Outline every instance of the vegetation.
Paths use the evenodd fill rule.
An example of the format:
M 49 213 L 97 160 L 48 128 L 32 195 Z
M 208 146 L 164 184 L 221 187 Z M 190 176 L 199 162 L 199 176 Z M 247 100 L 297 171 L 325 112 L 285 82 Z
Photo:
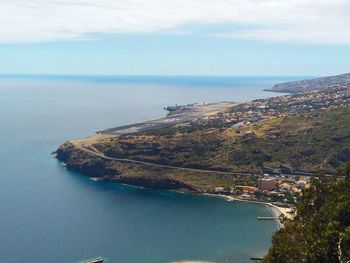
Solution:
M 321 175 L 313 181 L 312 187 L 305 190 L 297 205 L 297 212 L 294 220 L 284 220 L 285 227 L 278 231 L 273 237 L 272 246 L 263 262 L 286 263 L 291 262 L 295 263 L 304 262 L 310 263 L 323 262 L 349 262 L 350 258 L 350 161 L 339 171 L 339 175 L 345 176 L 345 180 L 337 180 L 336 177 L 328 178 Z
M 232 128 L 212 127 L 170 127 L 153 131 L 146 134 L 133 134 L 116 137 L 103 141 L 98 141 L 94 147 L 109 156 L 132 159 L 177 166 L 185 166 L 194 168 L 209 169 L 225 171 L 263 173 L 264 166 L 274 169 L 286 167 L 301 171 L 312 171 L 323 170 L 333 174 L 345 161 L 350 159 L 350 111 L 348 107 L 339 109 L 318 111 L 267 120 L 255 125 L 251 125 L 242 129 L 238 132 Z
M 286 83 L 283 83 L 275 85 L 272 89 L 266 89 L 268 90 L 282 92 L 295 93 L 315 90 L 316 89 L 326 89 L 330 86 L 342 84 L 349 83 L 350 79 L 350 75 L 349 73 L 347 74 L 339 75 L 335 76 L 319 78 L 315 79 L 298 81 Z
M 268 173 L 286 173 L 323 171 L 327 174 L 335 174 L 337 169 L 350 158 L 350 107 L 328 110 L 322 110 L 270 119 L 237 130 L 232 128 L 195 126 L 191 127 L 174 127 L 147 133 L 131 134 L 116 136 L 102 135 L 69 142 L 61 146 L 57 152 L 58 158 L 66 163 L 68 168 L 96 177 L 101 177 L 105 180 L 113 180 L 131 184 L 164 188 L 164 184 L 169 188 L 173 187 L 203 192 L 210 192 L 217 187 L 223 187 L 227 189 L 235 185 L 255 185 L 259 174 Z M 200 169 L 203 171 L 167 169 L 150 165 L 103 160 L 80 149 L 79 145 L 105 156 L 124 159 L 129 159 L 170 166 Z M 235 173 L 235 175 L 209 173 L 202 170 L 221 171 Z M 288 195 L 282 199 L 291 199 Z M 278 200 L 280 196 L 273 199 Z

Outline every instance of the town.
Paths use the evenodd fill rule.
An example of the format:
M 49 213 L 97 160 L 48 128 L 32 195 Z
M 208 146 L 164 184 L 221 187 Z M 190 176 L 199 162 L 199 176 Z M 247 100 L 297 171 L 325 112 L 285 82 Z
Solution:
M 326 89 L 317 89 L 307 92 L 291 94 L 264 99 L 259 99 L 235 106 L 226 112 L 212 116 L 208 116 L 194 120 L 186 125 L 204 125 L 216 127 L 229 127 L 238 129 L 248 126 L 256 124 L 262 121 L 272 119 L 278 117 L 283 117 L 300 113 L 306 113 L 318 110 L 326 110 L 350 106 L 350 83 L 330 86 Z M 180 125 L 184 126 L 187 124 L 182 124 Z
M 202 126 L 220 128 L 231 128 L 235 129 L 237 133 L 251 133 L 248 128 L 258 125 L 267 120 L 285 117 L 291 115 L 313 112 L 319 110 L 329 110 L 350 106 L 350 83 L 338 85 L 332 85 L 325 89 L 317 89 L 307 92 L 279 96 L 266 99 L 260 99 L 238 105 L 233 107 L 226 112 L 193 120 L 186 124 L 181 124 L 181 126 L 196 127 Z M 311 174 L 306 173 L 294 174 L 287 167 L 278 171 L 266 169 L 264 175 L 259 177 L 256 181 L 246 181 L 244 185 L 234 185 L 229 189 L 219 186 L 214 188 L 214 193 L 233 197 L 236 199 L 258 202 L 272 203 L 280 207 L 288 207 L 291 213 L 293 205 L 304 189 L 310 187 Z M 270 134 L 270 136 L 278 136 L 278 130 Z
M 224 187 L 219 186 L 214 188 L 214 193 L 217 194 L 227 196 L 234 199 L 231 200 L 237 200 L 266 203 L 272 204 L 276 206 L 284 208 L 288 208 L 286 213 L 293 213 L 293 206 L 296 202 L 297 198 L 301 196 L 302 190 L 306 189 L 310 187 L 310 183 L 311 177 L 290 176 L 283 178 L 275 176 L 272 176 L 268 174 L 264 174 L 264 176 L 259 178 L 255 184 L 243 185 L 238 185 L 232 186 L 228 192 Z

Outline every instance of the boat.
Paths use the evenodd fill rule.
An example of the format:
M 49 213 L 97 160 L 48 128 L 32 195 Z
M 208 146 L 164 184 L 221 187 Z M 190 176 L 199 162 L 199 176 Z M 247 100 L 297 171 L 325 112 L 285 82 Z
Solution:
M 103 258 L 99 257 L 98 258 L 85 260 L 80 262 L 81 263 L 101 263 L 105 260 Z

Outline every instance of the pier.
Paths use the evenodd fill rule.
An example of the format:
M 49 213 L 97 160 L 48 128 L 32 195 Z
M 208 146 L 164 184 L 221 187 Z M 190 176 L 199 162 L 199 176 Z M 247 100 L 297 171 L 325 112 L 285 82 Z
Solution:
M 257 220 L 278 220 L 278 217 L 257 217 Z
M 257 263 L 262 261 L 264 259 L 260 257 L 251 257 L 250 260 L 253 261 L 257 262 Z

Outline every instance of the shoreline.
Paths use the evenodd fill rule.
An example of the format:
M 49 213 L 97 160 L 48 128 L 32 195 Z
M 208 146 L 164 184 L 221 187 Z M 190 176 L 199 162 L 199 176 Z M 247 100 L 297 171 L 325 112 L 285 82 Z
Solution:
M 279 218 L 282 215 L 288 219 L 293 219 L 293 215 L 287 212 L 287 208 L 277 206 L 271 203 L 262 201 L 248 200 L 237 198 L 233 196 L 218 194 L 196 192 L 186 191 L 175 190 L 153 189 L 155 190 L 172 192 L 180 194 L 192 194 L 201 196 L 205 196 L 224 199 L 229 202 L 236 202 L 234 201 L 249 203 L 262 205 L 266 206 L 269 210 L 273 217 Z M 147 187 L 132 185 L 123 183 L 115 182 L 114 183 L 122 184 L 125 185 L 129 187 L 133 187 L 143 189 L 147 188 Z M 98 180 L 98 178 L 93 177 L 89 177 L 90 180 L 96 182 L 108 182 L 108 180 Z M 278 229 L 282 228 L 283 226 L 279 219 L 277 221 L 276 219 Z
M 182 194 L 192 194 L 201 196 L 205 196 L 224 199 L 229 202 L 236 202 L 234 201 L 256 204 L 263 205 L 267 207 L 272 215 L 277 218 L 278 218 L 282 215 L 288 219 L 293 219 L 293 215 L 287 212 L 287 208 L 277 206 L 269 202 L 241 199 L 233 196 L 227 195 L 217 194 L 186 191 L 176 190 L 155 189 L 153 190 L 166 191 Z M 125 183 L 113 182 L 116 183 L 125 185 L 129 187 L 133 187 L 143 189 L 147 188 L 148 187 L 126 184 Z M 103 180 L 93 177 L 89 177 L 90 180 L 96 182 L 110 182 L 107 180 Z M 279 221 L 281 220 L 276 220 L 279 229 L 283 227 L 283 224 Z
M 237 198 L 232 196 L 227 196 L 218 194 L 214 194 L 202 193 L 201 195 L 209 196 L 219 198 L 225 199 L 229 202 L 236 202 L 234 201 L 249 203 L 263 205 L 267 207 L 270 212 L 274 217 L 278 218 L 282 215 L 287 218 L 289 219 L 293 219 L 293 217 L 291 214 L 287 213 L 287 209 L 283 207 L 280 207 L 268 202 L 250 200 L 246 200 Z M 276 220 L 278 230 L 284 227 L 283 226 L 283 225 L 279 219 Z

